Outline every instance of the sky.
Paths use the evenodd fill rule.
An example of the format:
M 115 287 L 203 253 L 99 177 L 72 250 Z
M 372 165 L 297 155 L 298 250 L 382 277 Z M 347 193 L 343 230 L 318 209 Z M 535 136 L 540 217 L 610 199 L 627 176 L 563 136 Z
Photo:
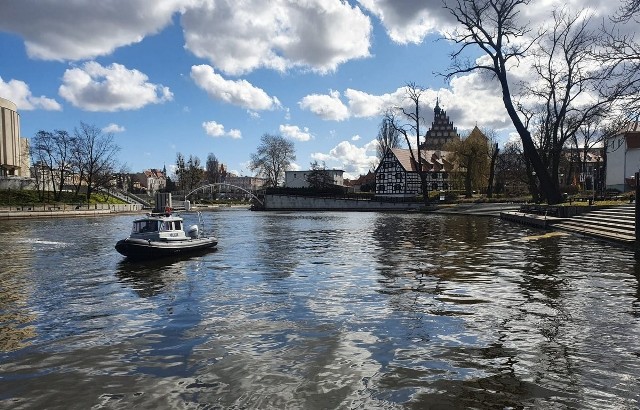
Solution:
M 412 82 L 424 88 L 422 113 L 430 126 L 436 98 L 460 132 L 477 127 L 494 130 L 501 145 L 513 136 L 514 131 L 494 80 L 476 72 L 457 76 L 447 83 L 441 74 L 451 65 L 450 53 L 458 49 L 441 36 L 456 23 L 438 0 L 77 0 L 1 0 L 0 5 L 0 96 L 17 104 L 21 120 L 21 135 L 30 139 L 40 130 L 74 130 L 82 121 L 112 134 L 120 149 L 118 160 L 132 172 L 153 168 L 173 170 L 177 153 L 196 156 L 204 163 L 210 152 L 232 172 L 244 176 L 254 175 L 248 164 L 264 133 L 281 135 L 295 143 L 296 159 L 291 169 L 308 169 L 314 160 L 329 168 L 345 170 L 345 178 L 355 178 L 371 169 L 376 159 L 376 137 L 385 109 L 405 103 L 404 85 Z M 620 5 L 613 0 L 533 0 L 519 15 L 534 27 L 545 25 L 553 8 L 563 6 L 573 10 L 587 10 L 600 22 Z M 470 58 L 481 58 L 479 50 L 468 53 Z

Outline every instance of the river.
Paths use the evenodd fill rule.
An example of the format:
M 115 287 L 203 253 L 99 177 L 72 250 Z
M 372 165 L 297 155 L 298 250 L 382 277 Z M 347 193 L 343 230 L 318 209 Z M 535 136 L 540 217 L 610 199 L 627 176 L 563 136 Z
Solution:
M 13 409 L 246 408 L 272 409 L 481 408 L 559 408 L 613 409 L 640 408 L 640 263 L 630 249 L 574 235 L 553 235 L 490 217 L 381 213 L 254 212 L 230 209 L 203 213 L 204 227 L 220 238 L 217 251 L 191 257 L 142 263 L 129 263 L 113 249 L 116 241 L 128 235 L 133 215 L 88 218 L 0 221 L 0 248 L 4 255 L 0 270 L 0 407 Z M 196 215 L 188 214 L 187 224 L 195 221 Z

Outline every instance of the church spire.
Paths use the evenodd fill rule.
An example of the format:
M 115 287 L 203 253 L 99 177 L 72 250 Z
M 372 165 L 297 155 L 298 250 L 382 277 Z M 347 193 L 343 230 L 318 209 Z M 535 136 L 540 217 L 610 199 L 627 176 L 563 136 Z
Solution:
M 441 113 L 441 109 L 439 105 L 439 97 L 438 95 L 436 102 L 436 104 L 434 108 L 434 113 L 436 116 Z

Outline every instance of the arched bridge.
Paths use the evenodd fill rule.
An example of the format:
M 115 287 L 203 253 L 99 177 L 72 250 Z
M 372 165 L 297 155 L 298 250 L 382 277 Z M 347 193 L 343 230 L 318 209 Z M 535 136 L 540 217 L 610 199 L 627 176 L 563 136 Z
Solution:
M 254 199 L 261 205 L 264 205 L 263 201 L 262 201 L 252 192 L 244 188 L 234 185 L 226 183 L 212 183 L 214 184 L 209 184 L 201 186 L 193 190 L 185 195 L 185 200 L 194 193 L 199 191 L 203 191 L 208 188 L 224 186 L 232 188 L 237 189 L 250 195 Z

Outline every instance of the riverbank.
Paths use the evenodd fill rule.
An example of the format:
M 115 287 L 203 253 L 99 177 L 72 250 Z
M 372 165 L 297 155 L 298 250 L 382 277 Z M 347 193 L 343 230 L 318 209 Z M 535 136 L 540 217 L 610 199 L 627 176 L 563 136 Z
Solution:
M 83 205 L 61 204 L 57 205 L 39 204 L 37 205 L 11 206 L 0 207 L 0 220 L 7 219 L 54 218 L 77 217 L 110 215 L 116 213 L 138 213 L 143 211 L 142 206 L 135 204 L 99 204 Z

